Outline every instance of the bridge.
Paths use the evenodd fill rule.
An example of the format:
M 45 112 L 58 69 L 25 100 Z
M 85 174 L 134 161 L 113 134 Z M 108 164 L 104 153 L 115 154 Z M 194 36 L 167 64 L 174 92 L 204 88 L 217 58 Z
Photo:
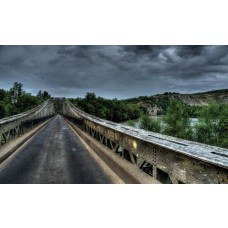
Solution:
M 212 146 L 168 136 L 139 129 L 105 120 L 88 114 L 78 109 L 65 98 L 51 98 L 33 109 L 23 113 L 0 120 L 0 183 L 134 183 L 171 184 L 212 183 L 222 184 L 228 183 L 228 150 L 223 148 Z

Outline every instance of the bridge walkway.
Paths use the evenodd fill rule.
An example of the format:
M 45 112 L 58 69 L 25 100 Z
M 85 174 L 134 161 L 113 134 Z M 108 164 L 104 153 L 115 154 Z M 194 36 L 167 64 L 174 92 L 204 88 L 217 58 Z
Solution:
M 79 139 L 60 115 L 57 115 L 40 131 L 21 148 L 0 165 L 0 183 L 54 183 L 58 184 L 67 183 L 114 183 L 115 178 L 110 172 L 106 172 L 104 167 L 95 159 Z

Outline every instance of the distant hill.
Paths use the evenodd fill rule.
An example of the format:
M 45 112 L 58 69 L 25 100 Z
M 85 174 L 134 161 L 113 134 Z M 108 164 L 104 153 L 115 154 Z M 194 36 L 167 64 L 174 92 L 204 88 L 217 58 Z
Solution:
M 217 90 L 204 92 L 189 94 L 183 94 L 179 93 L 167 92 L 166 93 L 149 96 L 142 96 L 135 98 L 125 99 L 124 101 L 127 103 L 131 103 L 138 104 L 141 108 L 144 107 L 148 111 L 150 115 L 158 115 L 165 114 L 167 108 L 171 99 L 177 99 L 179 100 L 183 103 L 193 108 L 197 109 L 197 107 L 208 105 L 211 101 L 217 104 L 228 104 L 228 89 L 223 89 L 221 90 Z

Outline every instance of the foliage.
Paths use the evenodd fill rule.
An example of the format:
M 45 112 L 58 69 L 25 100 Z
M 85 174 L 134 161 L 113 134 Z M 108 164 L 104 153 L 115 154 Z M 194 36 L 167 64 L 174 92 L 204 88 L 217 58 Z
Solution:
M 8 94 L 12 103 L 14 104 L 18 102 L 21 97 L 25 94 L 25 91 L 22 89 L 23 85 L 21 83 L 15 82 L 13 87 L 10 89 Z
M 0 101 L 5 101 L 6 99 L 6 91 L 4 89 L 0 89 Z
M 0 119 L 5 117 L 6 111 L 4 106 L 4 102 L 2 101 L 0 101 Z
M 194 106 L 185 104 L 181 99 L 181 94 L 174 92 L 164 92 L 166 93 L 149 96 L 138 96 L 140 97 L 131 98 L 123 100 L 125 102 L 139 105 L 140 107 L 143 106 L 144 108 L 151 105 L 152 106 L 156 105 L 162 110 L 159 110 L 157 114 L 160 115 L 166 115 L 167 109 L 172 99 L 175 98 L 180 100 L 187 110 L 190 118 L 197 118 L 199 115 L 202 106 Z M 221 89 L 223 90 L 218 90 L 199 93 L 192 94 L 188 94 L 188 96 L 192 99 L 201 100 L 208 103 L 210 101 L 216 102 L 216 103 L 220 104 L 224 103 L 224 99 L 228 93 L 228 89 Z
M 176 137 L 186 139 L 190 139 L 190 141 L 193 137 L 193 131 L 191 127 L 191 121 L 190 119 L 187 111 L 180 101 L 174 99 L 172 100 L 171 101 L 169 107 L 168 107 L 166 115 L 164 119 L 165 126 L 164 129 L 164 134 L 165 134 Z
M 127 122 L 126 120 L 126 125 L 133 127 L 135 127 L 135 121 L 133 120 L 128 120 Z
M 37 95 L 36 97 L 41 101 L 43 101 L 41 103 L 46 100 L 50 98 L 51 97 L 47 91 L 42 92 L 41 90 L 40 90 Z
M 35 107 L 43 102 L 47 99 L 51 97 L 50 96 L 47 91 L 42 92 L 40 90 L 36 97 L 32 95 L 24 90 L 23 91 L 23 86 L 21 83 L 15 82 L 12 88 L 11 87 L 9 91 L 3 90 L 5 89 L 0 89 L 0 118 L 2 118 L 20 113 L 31 109 Z
M 141 109 L 142 114 L 148 114 L 148 111 L 146 107 L 144 106 L 139 106 L 140 111 Z
M 116 99 L 107 99 L 100 97 L 96 97 L 95 93 L 87 93 L 85 97 L 86 98 L 74 98 L 76 99 L 70 98 L 69 101 L 71 102 L 77 107 L 82 110 L 92 115 L 94 115 L 98 117 L 116 122 L 122 122 L 131 119 L 135 119 L 139 118 L 142 112 L 138 105 L 130 103 L 130 104 L 124 101 Z
M 168 97 L 164 96 L 166 97 L 163 97 L 159 99 L 158 100 L 156 103 L 157 106 L 162 108 L 165 114 L 170 103 L 170 99 L 169 101 Z
M 222 89 L 218 90 L 208 91 L 204 92 L 194 93 L 196 95 L 207 94 L 211 94 L 224 93 L 228 93 L 228 89 Z
M 224 105 L 213 104 L 215 103 L 211 103 L 207 106 L 204 106 L 200 112 L 199 122 L 195 125 L 195 140 L 199 142 L 206 143 L 212 145 L 224 147 L 228 148 L 228 105 L 222 104 Z
M 156 132 L 161 132 L 161 133 L 176 137 L 208 144 L 221 147 L 228 148 L 228 104 L 217 104 L 211 103 L 207 106 L 201 107 L 197 110 L 199 118 L 199 122 L 192 126 L 191 127 L 190 114 L 189 106 L 184 105 L 179 101 L 174 99 L 170 103 L 169 107 L 168 107 L 166 116 L 163 118 L 164 124 L 158 123 L 155 119 L 150 117 L 147 115 L 143 115 L 140 119 L 140 128 L 151 131 Z
M 188 114 L 189 117 L 192 118 L 198 118 L 199 116 L 199 114 L 203 106 L 192 106 L 184 104 L 183 104 L 185 109 Z
M 142 115 L 140 119 L 139 127 L 142 129 L 155 132 L 160 133 L 161 131 L 161 121 L 158 119 L 152 118 L 148 115 Z

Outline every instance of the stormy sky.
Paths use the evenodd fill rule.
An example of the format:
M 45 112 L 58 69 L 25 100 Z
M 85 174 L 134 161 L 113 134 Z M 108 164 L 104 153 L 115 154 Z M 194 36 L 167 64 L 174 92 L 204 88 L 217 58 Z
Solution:
M 98 96 L 102 96 L 108 98 L 126 98 L 144 95 L 152 95 L 167 92 L 173 92 L 190 93 L 228 88 L 228 46 L 146 46 L 142 45 L 138 46 L 115 46 L 110 46 L 0 46 L 0 88 L 10 89 L 15 81 L 20 82 L 24 85 L 25 90 L 35 95 L 40 90 L 47 90 L 53 97 L 84 97 L 87 92 L 95 92 Z

